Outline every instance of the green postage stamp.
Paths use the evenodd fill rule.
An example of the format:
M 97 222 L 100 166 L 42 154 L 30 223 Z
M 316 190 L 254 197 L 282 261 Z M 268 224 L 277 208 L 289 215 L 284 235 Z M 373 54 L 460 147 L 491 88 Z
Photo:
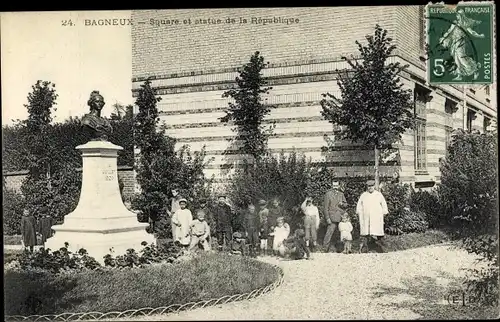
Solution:
M 428 83 L 433 84 L 492 84 L 494 75 L 493 57 L 494 51 L 494 37 L 495 7 L 493 2 L 471 2 L 461 2 L 456 5 L 436 4 L 427 4 L 425 12 L 425 20 L 427 28 L 427 67 Z

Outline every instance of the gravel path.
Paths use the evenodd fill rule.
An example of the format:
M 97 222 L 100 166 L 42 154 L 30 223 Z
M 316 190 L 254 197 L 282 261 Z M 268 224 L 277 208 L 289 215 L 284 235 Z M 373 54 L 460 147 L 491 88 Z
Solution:
M 381 254 L 331 254 L 315 253 L 311 261 L 282 261 L 271 258 L 263 258 L 264 261 L 276 264 L 283 268 L 285 276 L 284 283 L 275 290 L 256 299 L 172 314 L 132 318 L 126 319 L 137 321 L 203 320 L 214 320 L 324 319 L 417 319 L 433 317 L 434 312 L 444 309 L 449 310 L 451 306 L 445 298 L 450 289 L 455 287 L 456 279 L 464 274 L 461 268 L 473 267 L 473 257 L 461 250 L 451 248 L 447 245 L 437 245 L 417 249 Z

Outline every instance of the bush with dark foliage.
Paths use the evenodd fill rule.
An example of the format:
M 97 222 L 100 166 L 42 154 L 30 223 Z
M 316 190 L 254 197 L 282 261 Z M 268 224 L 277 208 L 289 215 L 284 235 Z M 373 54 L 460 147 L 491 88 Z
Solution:
M 468 133 L 458 129 L 453 135 L 446 159 L 441 164 L 441 183 L 438 189 L 441 206 L 444 211 L 446 223 L 452 227 L 456 237 L 461 238 L 463 247 L 469 252 L 478 255 L 480 259 L 486 263 L 486 269 L 471 272 L 469 290 L 481 303 L 498 305 L 499 277 L 498 244 L 498 171 L 498 141 L 496 133 L 490 132 L 482 134 L 476 132 Z

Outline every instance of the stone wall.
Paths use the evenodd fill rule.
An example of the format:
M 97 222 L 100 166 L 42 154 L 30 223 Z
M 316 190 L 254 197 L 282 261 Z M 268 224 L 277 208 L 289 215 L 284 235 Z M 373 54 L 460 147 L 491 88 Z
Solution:
M 119 166 L 118 169 L 118 178 L 122 181 L 124 185 L 123 192 L 124 197 L 127 198 L 131 197 L 134 193 L 134 189 L 135 181 L 133 167 Z M 23 181 L 27 174 L 27 171 L 19 171 L 15 172 L 7 172 L 3 174 L 5 182 L 6 188 L 14 190 L 20 193 L 20 189 Z M 80 171 L 82 169 L 77 169 Z

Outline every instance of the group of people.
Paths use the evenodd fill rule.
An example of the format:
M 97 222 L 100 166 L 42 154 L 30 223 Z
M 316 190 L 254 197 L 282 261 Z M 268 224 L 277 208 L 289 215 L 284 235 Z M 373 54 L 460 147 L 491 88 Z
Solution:
M 191 252 L 198 247 L 208 251 L 216 245 L 220 250 L 229 250 L 235 253 L 247 254 L 252 256 L 272 254 L 278 256 L 288 256 L 295 259 L 310 258 L 310 253 L 318 250 L 317 234 L 320 224 L 320 216 L 318 207 L 313 203 L 313 198 L 307 196 L 300 207 L 303 218 L 302 223 L 292 234 L 289 225 L 285 220 L 286 217 L 278 199 L 274 198 L 270 204 L 265 200 L 259 200 L 258 205 L 249 202 L 239 216 L 234 216 L 233 207 L 228 203 L 225 195 L 219 195 L 217 203 L 212 207 L 208 207 L 206 200 L 201 200 L 199 208 L 194 211 L 194 215 L 187 207 L 187 200 L 179 195 L 178 191 L 174 188 L 166 215 L 171 223 L 173 240 Z M 347 206 L 345 195 L 341 190 L 339 182 L 334 181 L 330 190 L 326 192 L 323 202 L 323 213 L 327 225 L 322 247 L 324 252 L 330 252 L 333 243 L 341 241 L 344 247 L 343 253 L 352 253 L 352 236 L 353 226 L 346 210 Z M 380 240 L 384 235 L 384 216 L 388 213 L 386 201 L 382 194 L 374 188 L 374 180 L 368 180 L 367 189 L 360 197 L 357 203 L 356 212 L 359 218 L 360 228 L 360 245 L 359 252 L 368 247 L 371 241 L 381 246 Z M 242 223 L 235 223 L 234 217 L 241 217 Z M 337 231 L 339 237 L 333 238 Z
M 23 214 L 21 218 L 20 224 L 22 240 L 22 243 L 25 248 L 33 252 L 36 245 L 44 245 L 47 239 L 53 235 L 53 232 L 51 228 L 53 224 L 53 220 L 45 208 L 40 211 L 41 215 L 37 220 L 31 211 L 27 209 L 23 209 Z

